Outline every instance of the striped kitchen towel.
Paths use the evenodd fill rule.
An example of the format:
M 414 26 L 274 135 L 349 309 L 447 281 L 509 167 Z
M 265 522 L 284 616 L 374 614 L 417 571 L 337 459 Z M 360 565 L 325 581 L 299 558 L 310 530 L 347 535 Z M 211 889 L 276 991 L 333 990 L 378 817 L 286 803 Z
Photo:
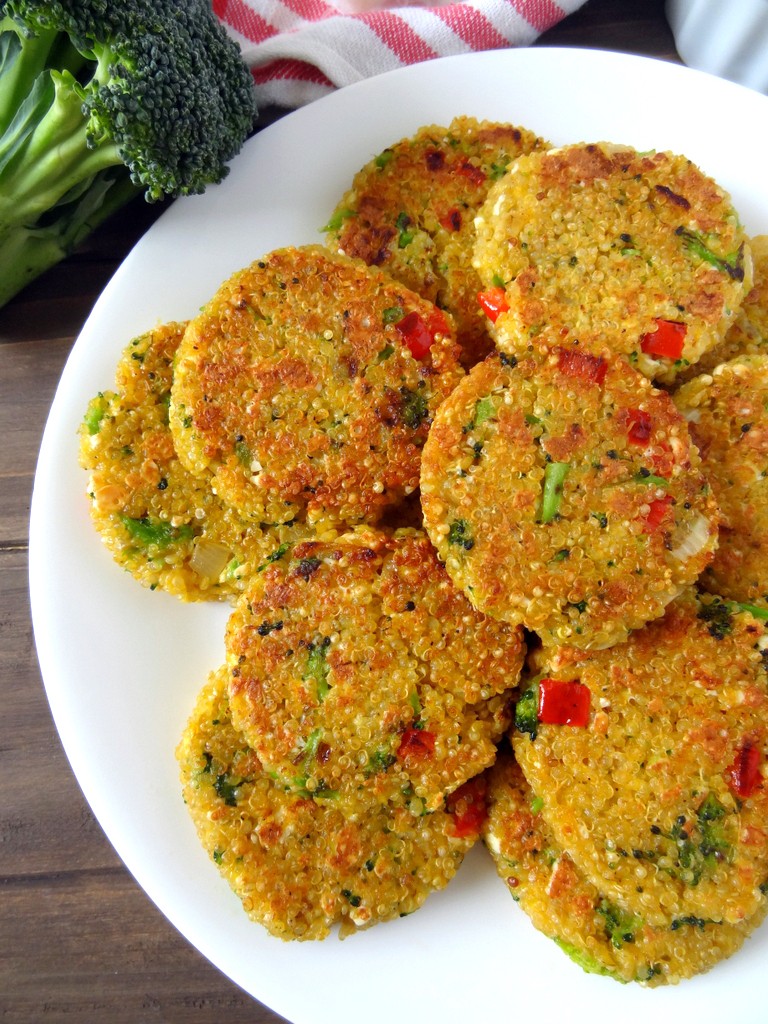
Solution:
M 406 6 L 390 6 L 390 0 L 213 0 L 213 10 L 240 46 L 253 73 L 259 106 L 298 107 L 344 85 L 387 71 L 434 58 L 475 51 L 525 45 L 584 4 L 584 0 L 478 0 L 423 6 L 431 0 L 406 0 Z

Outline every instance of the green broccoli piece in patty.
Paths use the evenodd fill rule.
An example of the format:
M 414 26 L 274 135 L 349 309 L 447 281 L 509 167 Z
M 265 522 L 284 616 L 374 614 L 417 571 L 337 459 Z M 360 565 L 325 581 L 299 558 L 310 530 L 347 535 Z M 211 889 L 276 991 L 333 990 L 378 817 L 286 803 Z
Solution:
M 467 551 L 471 550 L 474 545 L 474 540 L 471 535 L 470 527 L 465 520 L 455 520 L 450 524 L 448 536 L 448 543 L 462 548 Z
M 97 225 L 141 191 L 149 201 L 198 193 L 226 175 L 226 164 L 239 150 L 254 125 L 256 113 L 251 76 L 238 49 L 213 14 L 208 0 L 0 0 L 0 306 L 9 301 L 23 286 L 70 253 Z
M 716 640 L 721 640 L 731 632 L 733 627 L 733 616 L 731 606 L 727 603 L 716 599 L 708 603 L 701 603 L 697 617 L 706 623 L 709 632 Z
M 539 692 L 537 684 L 531 684 L 520 696 L 515 707 L 514 725 L 517 730 L 528 734 L 531 740 L 536 740 L 539 722 L 538 715 L 538 706 Z
M 133 518 L 122 514 L 119 519 L 132 539 L 142 548 L 147 548 L 154 545 L 160 550 L 164 550 L 172 544 L 192 540 L 194 533 L 192 527 L 187 524 L 177 527 L 172 527 L 169 523 L 150 517 Z
M 595 908 L 597 913 L 603 918 L 605 934 L 615 948 L 620 949 L 625 943 L 634 943 L 636 933 L 642 926 L 642 922 L 637 916 L 630 914 L 608 900 L 602 899 Z
M 578 947 L 556 936 L 553 940 L 560 949 L 575 963 L 587 973 L 596 974 L 613 978 L 623 984 L 627 983 L 615 971 L 602 964 L 592 955 L 584 949 Z

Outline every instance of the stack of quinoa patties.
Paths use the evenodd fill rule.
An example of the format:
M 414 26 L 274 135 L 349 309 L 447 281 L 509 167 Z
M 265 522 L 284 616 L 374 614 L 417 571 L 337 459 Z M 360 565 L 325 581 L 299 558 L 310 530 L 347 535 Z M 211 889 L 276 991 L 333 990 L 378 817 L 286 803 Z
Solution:
M 761 530 L 768 472 L 766 356 L 760 355 L 766 279 L 763 239 L 747 239 L 727 194 L 684 157 L 600 143 L 568 146 L 522 156 L 492 189 L 476 220 L 475 262 L 498 351 L 470 372 L 439 409 L 423 454 L 421 492 L 426 528 L 450 574 L 482 611 L 528 630 L 529 658 L 509 742 L 490 774 L 490 812 L 484 835 L 500 874 L 532 921 L 587 970 L 648 984 L 671 983 L 706 969 L 735 950 L 765 916 L 768 875 L 768 806 L 763 778 L 766 741 L 768 583 Z M 735 359 L 697 376 L 696 361 L 718 350 Z
M 193 600 L 220 598 L 234 603 L 225 634 L 226 663 L 210 673 L 178 748 L 184 796 L 201 840 L 249 914 L 282 939 L 322 938 L 339 921 L 343 933 L 411 912 L 453 877 L 465 853 L 481 834 L 510 890 L 532 921 L 586 969 L 647 984 L 670 983 L 707 969 L 734 951 L 764 916 L 768 875 L 768 811 L 763 780 L 766 738 L 768 589 L 762 538 L 768 453 L 768 382 L 764 354 L 768 245 L 746 236 L 726 192 L 684 157 L 598 142 L 554 148 L 528 129 L 458 117 L 448 127 L 428 126 L 383 150 L 355 175 L 327 224 L 327 244 L 276 249 L 231 277 L 189 323 L 164 325 L 131 342 L 120 364 L 116 389 L 92 400 L 80 433 L 94 520 L 115 560 L 145 584 Z

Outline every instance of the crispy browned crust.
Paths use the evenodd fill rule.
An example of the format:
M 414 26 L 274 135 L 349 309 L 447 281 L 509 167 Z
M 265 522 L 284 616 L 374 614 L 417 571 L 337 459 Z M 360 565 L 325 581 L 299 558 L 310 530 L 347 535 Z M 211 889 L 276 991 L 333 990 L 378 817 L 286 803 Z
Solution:
M 256 576 L 228 623 L 226 640 L 233 718 L 261 759 L 286 785 L 322 795 L 331 791 L 336 806 L 352 815 L 375 800 L 399 800 L 431 810 L 441 805 L 444 796 L 487 767 L 495 758 L 495 743 L 506 729 L 512 692 L 520 673 L 523 654 L 522 631 L 491 620 L 473 610 L 466 598 L 455 589 L 423 534 L 407 531 L 391 535 L 362 531 L 331 543 L 302 543 Z
M 536 677 L 577 682 L 589 690 L 589 716 L 586 726 L 539 722 L 534 736 L 518 727 L 512 736 L 515 755 L 531 788 L 543 800 L 542 813 L 553 834 L 592 884 L 655 927 L 672 918 L 693 917 L 736 924 L 752 916 L 766 901 L 761 888 L 768 877 L 768 792 L 762 779 L 768 742 L 768 681 L 763 655 L 768 637 L 765 624 L 738 607 L 689 589 L 669 606 L 664 618 L 634 632 L 626 643 L 604 651 L 580 652 L 573 648 L 541 649 L 535 661 Z M 754 779 L 745 771 L 745 758 L 757 760 Z M 517 727 L 526 725 L 518 710 Z
M 680 372 L 675 380 L 681 384 L 702 373 L 710 373 L 720 364 L 740 355 L 759 355 L 768 351 L 768 235 L 756 235 L 749 240 L 753 264 L 753 283 L 723 341 L 705 352 L 696 363 Z
M 450 312 L 455 317 L 464 366 L 470 366 L 489 353 L 493 346 L 487 330 L 487 323 L 476 301 L 481 282 L 471 264 L 474 241 L 474 217 L 491 187 L 516 157 L 546 145 L 529 130 L 508 124 L 458 117 L 447 127 L 430 125 L 388 147 L 355 175 L 351 188 L 340 200 L 329 223 L 328 244 L 371 265 L 380 266 L 398 280 Z
M 723 338 L 752 283 L 750 245 L 726 192 L 685 157 L 663 152 L 639 153 L 629 147 L 598 143 L 573 145 L 521 157 L 510 172 L 493 187 L 476 221 L 477 241 L 474 264 L 485 285 L 502 280 L 510 309 L 501 315 L 493 328 L 498 346 L 513 352 L 533 341 L 545 325 L 560 331 L 564 343 L 601 347 L 606 343 L 633 360 L 648 377 L 667 383 Z M 644 352 L 643 338 L 656 330 L 658 319 L 684 324 L 687 331 L 680 359 Z
M 232 277 L 188 328 L 179 350 L 172 395 L 171 427 L 180 459 L 193 474 L 211 473 L 216 493 L 252 521 L 348 524 L 373 521 L 416 489 L 422 448 L 435 410 L 461 376 L 453 330 L 447 317 L 430 304 L 377 271 L 317 246 L 276 250 Z M 412 313 L 434 339 L 427 353 L 415 358 L 397 325 Z
M 95 396 L 80 430 L 80 464 L 89 471 L 88 492 L 92 520 L 114 560 L 146 587 L 162 589 L 184 600 L 233 599 L 242 591 L 243 580 L 282 542 L 298 539 L 308 531 L 298 526 L 271 526 L 245 520 L 212 492 L 209 475 L 194 476 L 179 461 L 167 421 L 175 355 L 186 325 L 170 322 L 131 340 L 117 365 L 115 390 Z
M 689 421 L 691 436 L 701 452 L 703 465 L 722 513 L 718 547 L 712 562 L 703 575 L 701 582 L 706 589 L 721 596 L 768 606 L 768 479 L 765 474 L 768 467 L 768 357 L 767 353 L 737 357 L 715 368 L 711 375 L 703 374 L 682 386 L 673 397 L 677 405 Z
M 767 902 L 764 898 L 756 913 L 735 925 L 719 924 L 696 917 L 676 918 L 670 915 L 665 922 L 654 927 L 610 898 L 589 882 L 557 840 L 542 814 L 543 800 L 534 794 L 511 755 L 502 753 L 489 773 L 488 816 L 483 835 L 500 877 L 505 881 L 511 894 L 538 930 L 554 940 L 575 962 L 590 973 L 606 974 L 622 982 L 635 982 L 652 987 L 676 982 L 706 971 L 735 952 L 764 918 Z
M 472 370 L 439 410 L 424 452 L 420 490 L 426 529 L 452 577 L 480 610 L 536 631 L 546 644 L 566 643 L 599 648 L 624 638 L 627 632 L 662 614 L 668 602 L 694 581 L 713 556 L 719 515 L 685 421 L 670 399 L 619 357 L 583 355 L 555 346 L 519 358 L 492 356 Z M 566 468 L 555 513 L 549 521 L 542 520 L 546 482 L 554 463 Z
M 414 815 L 406 808 L 371 807 L 354 823 L 343 816 L 330 800 L 324 802 L 288 792 L 268 777 L 242 735 L 232 727 L 226 688 L 226 668 L 213 673 L 199 696 L 177 750 L 184 798 L 201 842 L 239 899 L 247 914 L 282 940 L 325 939 L 333 925 L 340 922 L 341 937 L 381 921 L 403 916 L 416 910 L 432 892 L 444 887 L 453 876 L 478 834 L 460 836 L 452 814 L 442 806 L 429 816 Z

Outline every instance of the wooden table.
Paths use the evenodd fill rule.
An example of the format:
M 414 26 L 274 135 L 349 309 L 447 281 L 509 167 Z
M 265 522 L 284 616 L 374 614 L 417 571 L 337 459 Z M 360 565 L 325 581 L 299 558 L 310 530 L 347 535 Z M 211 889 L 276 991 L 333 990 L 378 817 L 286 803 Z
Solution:
M 196 952 L 159 913 L 121 864 L 84 801 L 63 753 L 48 709 L 35 654 L 27 593 L 28 516 L 36 457 L 45 420 L 65 359 L 99 292 L 160 211 L 140 201 L 105 225 L 79 253 L 46 274 L 0 312 L 0 905 L 0 1020 L 5 1024 L 41 1024 L 65 1020 L 74 1024 L 140 1024 L 159 1021 L 174 1024 L 265 1024 L 282 1019 L 243 993 Z M 541 38 L 538 43 L 619 50 L 678 60 L 661 0 L 592 0 Z

